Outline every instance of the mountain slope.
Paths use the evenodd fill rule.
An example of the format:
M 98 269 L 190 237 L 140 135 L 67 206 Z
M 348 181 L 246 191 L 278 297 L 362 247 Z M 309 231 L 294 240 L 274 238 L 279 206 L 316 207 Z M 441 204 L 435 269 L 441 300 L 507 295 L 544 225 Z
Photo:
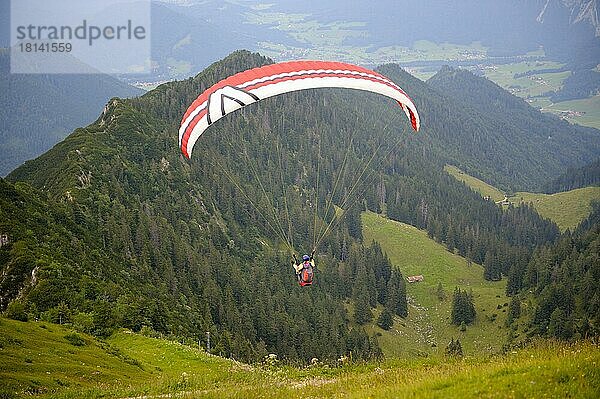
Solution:
M 454 177 L 458 180 L 461 181 L 475 191 L 480 193 L 484 198 L 488 198 L 496 202 L 502 201 L 505 197 L 505 193 L 499 190 L 495 187 L 481 180 L 467 174 L 458 168 L 454 166 L 450 165 L 445 165 L 444 170 Z
M 485 281 L 483 277 L 483 267 L 448 251 L 445 246 L 429 238 L 426 233 L 411 226 L 393 221 L 367 211 L 362 216 L 364 235 L 366 242 L 376 240 L 389 257 L 393 265 L 400 268 L 406 276 L 423 275 L 424 281 L 407 284 L 407 295 L 409 299 L 409 317 L 405 320 L 397 320 L 391 330 L 387 332 L 377 329 L 382 335 L 379 339 L 385 354 L 394 357 L 411 357 L 416 355 L 443 354 L 446 343 L 453 339 L 459 338 L 465 354 L 499 352 L 506 341 L 509 332 L 504 325 L 506 318 L 506 308 L 504 304 L 511 300 L 505 296 L 505 283 Z M 463 332 L 458 327 L 451 324 L 452 294 L 456 287 L 473 293 L 477 314 L 476 321 Z M 445 298 L 438 298 L 438 283 L 442 286 Z
M 97 387 L 115 385 L 111 390 L 115 391 L 123 383 L 138 385 L 145 384 L 154 377 L 152 369 L 143 369 L 139 361 L 127 356 L 118 348 L 106 342 L 99 341 L 90 336 L 73 331 L 71 328 L 45 322 L 24 322 L 0 318 L 0 342 L 2 367 L 0 371 L 1 388 L 0 395 L 11 398 L 51 395 L 67 390 L 74 392 L 93 389 Z
M 112 100 L 96 123 L 84 129 L 79 129 L 49 152 L 15 171 L 10 178 L 27 180 L 48 193 L 52 200 L 63 202 L 69 211 L 78 210 L 79 223 L 93 242 L 93 248 L 97 246 L 119 270 L 113 271 L 73 259 L 73 264 L 45 264 L 44 284 L 36 284 L 24 291 L 23 297 L 46 319 L 53 320 L 60 302 L 54 294 L 60 284 L 48 278 L 74 269 L 74 263 L 95 277 L 90 281 L 67 282 L 73 295 L 63 295 L 65 305 L 75 313 L 94 314 L 94 333 L 102 334 L 118 325 L 138 330 L 145 326 L 166 334 L 194 336 L 200 331 L 211 331 L 215 352 L 252 360 L 262 357 L 268 349 L 284 358 L 308 361 L 311 357 L 332 358 L 352 350 L 355 356 L 367 358 L 377 354 L 375 344 L 359 329 L 349 329 L 339 295 L 346 295 L 335 277 L 336 266 L 327 269 L 325 261 L 317 283 L 310 291 L 297 288 L 289 262 L 290 253 L 277 250 L 266 224 L 248 203 L 240 200 L 237 190 L 220 169 L 199 162 L 190 163 L 181 159 L 176 144 L 176 130 L 172 119 L 179 119 L 182 111 L 165 106 L 187 96 L 181 103 L 182 109 L 204 83 L 201 79 L 214 79 L 264 62 L 265 58 L 241 52 L 210 68 L 197 80 L 166 85 L 138 100 Z M 199 160 L 230 165 L 238 160 L 219 154 L 228 149 L 216 129 L 206 149 L 208 156 Z M 7 232 L 15 244 L 2 249 L 3 270 L 12 260 L 12 249 L 21 239 L 9 223 Z M 291 212 L 297 212 L 302 224 L 313 226 L 298 204 L 302 199 L 290 198 Z M 304 343 L 315 335 L 336 337 L 311 346 Z M 311 302 L 311 313 L 294 304 Z M 321 257 L 336 265 L 325 249 Z M 171 98 L 162 102 L 153 102 L 163 94 Z M 173 118 L 153 116 L 173 111 Z M 305 234 L 298 221 L 297 235 Z M 250 132 L 261 129 L 253 122 Z M 86 296 L 87 300 L 80 302 L 78 295 Z M 292 335 L 301 337 L 291 342 Z M 255 184 L 247 189 L 258 189 Z
M 590 163 L 579 168 L 573 168 L 569 169 L 563 174 L 547 183 L 543 186 L 544 192 L 549 194 L 559 192 L 590 186 L 600 186 L 600 157 L 598 159 Z
M 510 201 L 516 204 L 530 203 L 541 215 L 554 221 L 563 232 L 568 229 L 572 231 L 592 213 L 594 202 L 600 202 L 600 187 L 585 187 L 567 191 L 549 194 L 518 192 L 508 199 Z
M 185 78 L 205 68 L 214 61 L 222 58 L 236 49 L 252 46 L 252 41 L 248 36 L 242 35 L 232 29 L 238 16 L 234 11 L 238 6 L 234 4 L 223 5 L 220 1 L 213 4 L 203 4 L 199 7 L 179 7 L 169 6 L 156 2 L 152 2 L 152 57 L 155 64 L 152 73 L 153 78 L 161 80 L 170 80 L 176 78 Z M 229 23 L 223 23 L 215 20 L 215 14 L 207 13 L 208 8 L 219 14 L 231 14 Z M 215 11 L 220 8 L 224 8 L 228 10 Z
M 600 205 L 596 203 L 592 214 L 575 229 L 573 233 L 565 232 L 556 245 L 540 247 L 535 252 L 526 268 L 515 267 L 510 273 L 507 285 L 507 293 L 515 295 L 523 301 L 535 296 L 537 304 L 529 325 L 530 334 L 536 334 L 563 339 L 577 339 L 597 334 L 600 330 L 600 286 L 596 283 L 600 275 Z
M 549 7 L 562 5 L 565 9 L 570 11 L 569 23 L 572 25 L 581 23 L 582 24 L 589 24 L 595 29 L 596 36 L 600 36 L 600 23 L 598 5 L 596 0 L 564 0 L 560 1 L 546 0 L 536 20 L 542 25 L 545 21 L 545 15 Z
M 447 96 L 452 97 L 455 103 L 463 111 L 454 110 L 472 116 L 464 122 L 459 119 L 453 126 L 454 134 L 462 138 L 457 145 L 465 145 L 463 152 L 470 153 L 480 162 L 476 165 L 462 155 L 459 166 L 470 174 L 501 188 L 527 191 L 538 190 L 542 183 L 563 172 L 565 167 L 576 167 L 588 163 L 595 158 L 600 151 L 600 132 L 595 129 L 571 125 L 553 116 L 544 114 L 528 105 L 525 101 L 509 93 L 487 79 L 478 77 L 467 71 L 445 67 L 427 81 L 430 86 Z
M 34 158 L 46 151 L 69 134 L 73 129 L 91 122 L 98 116 L 100 110 L 111 97 L 129 97 L 140 94 L 141 90 L 127 85 L 107 75 L 33 75 L 9 73 L 10 64 L 8 51 L 0 48 L 0 119 L 2 123 L 0 130 L 0 176 L 4 176 L 26 160 Z
M 454 177 L 485 197 L 489 196 L 492 201 L 506 205 L 505 200 L 511 205 L 532 205 L 540 215 L 553 221 L 563 232 L 568 229 L 573 230 L 592 213 L 594 203 L 600 201 L 600 187 L 584 187 L 547 194 L 540 193 L 522 192 L 513 193 L 509 197 L 504 193 L 486 183 L 463 172 L 459 169 L 448 165 L 444 169 Z M 587 175 L 583 174 L 576 174 L 566 177 L 568 182 L 572 178 L 576 181 L 580 181 Z M 587 172 L 589 167 L 581 169 L 581 172 Z
M 97 268 L 101 265 L 105 276 L 111 276 L 107 280 L 117 283 L 122 281 L 115 272 L 114 265 L 91 238 L 85 224 L 85 219 L 80 208 L 49 202 L 46 195 L 23 183 L 11 184 L 0 178 L 0 235 L 7 237 L 0 247 L 0 265 L 2 272 L 0 279 L 0 306 L 4 309 L 16 298 L 29 295 L 33 287 L 42 294 L 34 300 L 42 307 L 59 303 L 64 298 L 69 296 L 69 291 L 80 284 L 89 286 L 92 279 L 97 277 Z M 95 284 L 101 286 L 102 282 L 96 280 Z

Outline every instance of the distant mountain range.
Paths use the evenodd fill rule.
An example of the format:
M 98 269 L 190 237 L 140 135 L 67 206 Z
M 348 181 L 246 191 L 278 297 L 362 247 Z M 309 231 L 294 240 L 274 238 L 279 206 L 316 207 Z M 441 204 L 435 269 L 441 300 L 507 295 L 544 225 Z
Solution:
M 224 57 L 231 52 L 240 48 L 252 48 L 254 43 L 241 33 L 242 29 L 237 28 L 229 21 L 220 21 L 215 18 L 223 14 L 229 15 L 233 20 L 241 17 L 231 10 L 239 7 L 232 4 L 224 3 L 225 12 L 216 10 L 212 6 L 184 7 L 152 2 L 152 55 L 155 67 L 151 79 L 168 80 L 187 77 L 195 74 L 216 60 Z M 147 75 L 140 78 L 148 79 Z
M 155 68 L 152 78 L 156 80 L 189 77 L 234 50 L 242 48 L 257 50 L 262 42 L 307 48 L 312 45 L 286 28 L 282 29 L 277 25 L 291 16 L 291 25 L 298 23 L 310 30 L 313 25 L 319 30 L 328 29 L 328 23 L 352 23 L 348 30 L 357 33 L 344 39 L 343 43 L 359 47 L 366 47 L 373 51 L 386 46 L 412 46 L 416 40 L 428 40 L 438 43 L 468 44 L 477 41 L 490 48 L 489 55 L 519 55 L 543 46 L 548 56 L 569 63 L 571 70 L 594 68 L 598 62 L 600 51 L 600 26 L 597 0 L 466 0 L 458 2 L 446 2 L 438 0 L 379 0 L 375 8 L 370 2 L 332 0 L 328 2 L 284 0 L 272 3 L 261 3 L 256 1 L 182 0 L 157 0 L 152 3 L 152 51 Z M 0 46 L 8 47 L 9 2 L 3 0 L 0 5 Z M 253 21 L 249 15 L 264 17 Z
M 319 41 L 316 36 L 333 41 L 340 40 L 340 45 L 370 52 L 392 46 L 412 47 L 417 40 L 426 40 L 436 43 L 470 44 L 477 41 L 486 47 L 488 57 L 514 57 L 543 48 L 546 58 L 566 64 L 561 70 L 573 72 L 555 96 L 556 101 L 587 97 L 596 93 L 600 88 L 600 73 L 595 70 L 600 58 L 600 43 L 597 0 L 466 0 L 458 2 L 446 2 L 438 0 L 380 0 L 375 6 L 367 1 L 349 3 L 343 0 L 301 2 L 288 0 L 265 4 L 252 1 L 235 2 L 179 0 L 162 2 L 153 6 L 153 31 L 157 32 L 153 46 L 153 56 L 157 66 L 156 73 L 160 79 L 189 76 L 232 50 L 242 48 L 261 51 L 266 42 L 272 57 L 279 61 L 286 59 L 285 48 L 319 50 Z M 327 56 L 335 58 L 335 46 L 329 46 Z M 340 58 L 346 54 L 340 49 Z M 393 61 L 402 64 L 402 58 Z M 280 50 L 281 57 L 274 56 Z
M 275 29 L 263 30 L 265 26 L 274 26 L 278 19 L 267 22 L 262 26 L 245 20 L 244 15 L 248 13 L 291 15 L 324 24 L 335 22 L 355 22 L 360 23 L 353 29 L 367 33 L 349 40 L 357 45 L 379 46 L 394 45 L 411 45 L 416 40 L 431 40 L 436 42 L 467 43 L 480 40 L 494 50 L 518 53 L 526 49 L 535 49 L 542 44 L 546 47 L 553 47 L 552 42 L 567 41 L 576 44 L 588 37 L 600 36 L 597 0 L 508 0 L 500 2 L 492 0 L 468 0 L 451 3 L 438 0 L 380 0 L 375 7 L 369 2 L 334 0 L 325 2 L 285 0 L 275 3 L 263 4 L 251 1 L 233 2 L 223 2 L 212 0 L 199 0 L 172 1 L 164 0 L 159 2 L 167 5 L 173 10 L 194 18 L 197 23 L 201 20 L 217 23 L 216 28 L 225 31 L 237 31 L 258 40 L 279 40 L 288 45 L 293 39 L 291 35 L 281 37 Z M 218 23 L 228 23 L 219 27 Z
M 130 83 L 140 79 L 161 81 L 190 76 L 237 48 L 254 49 L 262 40 L 296 46 L 308 45 L 287 32 L 275 29 L 273 23 L 256 24 L 248 21 L 247 14 L 261 12 L 304 15 L 306 21 L 315 20 L 325 24 L 334 21 L 356 21 L 362 23 L 353 29 L 367 33 L 346 40 L 356 46 L 411 45 L 414 40 L 427 39 L 442 42 L 468 43 L 479 39 L 491 48 L 489 52 L 499 54 L 518 54 L 543 45 L 548 55 L 570 64 L 564 68 L 576 71 L 565 82 L 565 87 L 552 98 L 563 100 L 593 94 L 600 86 L 600 73 L 594 70 L 600 56 L 597 1 L 554 0 L 534 1 L 465 1 L 450 5 L 440 1 L 428 0 L 416 2 L 383 0 L 374 11 L 368 2 L 347 4 L 343 1 L 297 3 L 291 0 L 262 5 L 251 2 L 222 2 L 214 0 L 200 1 L 156 1 L 152 5 L 153 56 L 155 68 L 152 77 L 123 77 Z M 3 73 L 2 83 L 7 89 L 2 93 L 4 125 L 0 134 L 4 142 L 1 148 L 0 175 L 4 175 L 20 163 L 45 151 L 74 128 L 91 121 L 97 116 L 97 111 L 111 96 L 127 97 L 142 93 L 109 77 L 57 76 L 11 76 Z M 6 45 L 9 21 L 9 2 L 3 1 L 1 5 L 2 44 Z M 1 66 L 5 72 L 8 64 L 7 55 L 2 54 Z M 35 103 L 38 112 L 33 119 L 29 111 Z M 454 24 L 446 22 L 461 19 L 469 23 Z M 50 98 L 49 104 L 40 104 Z M 61 103 L 60 111 L 55 107 Z
M 141 94 L 142 90 L 135 88 L 107 75 L 61 74 L 53 75 L 35 74 L 9 74 L 10 64 L 8 50 L 0 50 L 0 121 L 0 176 L 6 175 L 13 169 L 27 160 L 38 156 L 63 139 L 76 128 L 94 121 L 107 101 L 113 97 L 129 97 Z

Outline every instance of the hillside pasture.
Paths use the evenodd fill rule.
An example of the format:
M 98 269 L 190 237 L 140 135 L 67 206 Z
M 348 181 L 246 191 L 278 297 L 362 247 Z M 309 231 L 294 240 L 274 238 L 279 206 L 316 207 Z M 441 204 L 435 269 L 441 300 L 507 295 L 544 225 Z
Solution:
M 452 338 L 460 339 L 465 353 L 476 355 L 495 353 L 500 351 L 508 333 L 505 323 L 509 299 L 505 294 L 505 281 L 495 282 L 486 281 L 483 277 L 483 267 L 447 250 L 445 246 L 429 238 L 427 233 L 409 225 L 391 220 L 371 212 L 362 213 L 363 232 L 366 242 L 377 241 L 387 254 L 394 266 L 399 268 L 404 276 L 423 275 L 425 280 L 415 283 L 407 283 L 407 296 L 409 303 L 409 316 L 404 320 L 397 317 L 391 330 L 385 331 L 372 325 L 370 332 L 382 334 L 378 338 L 386 357 L 428 356 L 434 354 L 441 354 Z M 456 287 L 472 292 L 477 313 L 476 321 L 464 331 L 450 323 L 452 296 Z M 441 282 L 446 299 L 440 300 L 437 295 L 437 287 Z

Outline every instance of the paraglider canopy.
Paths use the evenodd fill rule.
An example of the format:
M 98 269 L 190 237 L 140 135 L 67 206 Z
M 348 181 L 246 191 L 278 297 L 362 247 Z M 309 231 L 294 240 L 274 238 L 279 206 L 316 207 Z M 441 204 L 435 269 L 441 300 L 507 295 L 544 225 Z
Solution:
M 413 102 L 401 88 L 383 75 L 369 69 L 346 63 L 322 61 L 293 61 L 267 65 L 238 73 L 220 81 L 201 93 L 189 107 L 183 117 L 179 131 L 179 143 L 182 153 L 189 158 L 197 140 L 210 125 L 227 114 L 248 105 L 269 97 L 293 91 L 316 88 L 343 88 L 356 89 L 381 94 L 396 100 L 409 118 L 414 131 L 418 131 L 420 126 L 419 116 Z
M 198 139 L 213 123 L 230 113 L 261 100 L 281 94 L 315 88 L 345 88 L 366 91 L 386 96 L 395 100 L 407 116 L 414 130 L 418 131 L 420 127 L 420 119 L 414 103 L 402 89 L 388 78 L 370 69 L 346 63 L 323 61 L 292 61 L 267 65 L 237 73 L 218 82 L 200 94 L 188 108 L 183 116 L 179 130 L 179 145 L 183 154 L 189 159 Z M 313 281 L 314 254 L 320 243 L 337 225 L 352 204 L 349 200 L 358 190 L 361 180 L 366 181 L 373 172 L 366 172 L 375 158 L 375 154 L 369 157 L 362 170 L 355 174 L 355 179 L 339 207 L 343 210 L 338 218 L 336 211 L 329 221 L 326 221 L 332 206 L 341 177 L 344 173 L 353 140 L 349 140 L 346 152 L 331 192 L 328 197 L 322 222 L 317 234 L 319 179 L 320 173 L 317 165 L 315 197 L 314 204 L 313 253 L 303 256 L 303 262 L 299 263 L 294 254 L 294 264 L 300 285 L 311 285 Z M 231 182 L 235 185 L 266 222 L 268 227 L 285 242 L 289 250 L 294 251 L 292 236 L 292 224 L 287 207 L 286 192 L 283 188 L 283 203 L 286 208 L 288 227 L 287 232 L 283 227 L 276 210 L 262 212 L 237 181 L 223 168 Z M 259 184 L 269 207 L 274 207 L 260 179 Z M 250 165 L 250 169 L 258 180 L 258 172 Z M 389 150 L 388 155 L 400 143 L 398 139 L 398 143 Z M 320 140 L 319 153 L 316 157 L 318 163 L 320 158 Z M 280 186 L 284 186 L 282 173 Z M 386 127 L 394 123 L 390 120 Z M 241 152 L 248 156 L 245 149 Z M 272 215 L 273 223 L 269 222 Z M 282 163 L 280 154 L 280 169 Z

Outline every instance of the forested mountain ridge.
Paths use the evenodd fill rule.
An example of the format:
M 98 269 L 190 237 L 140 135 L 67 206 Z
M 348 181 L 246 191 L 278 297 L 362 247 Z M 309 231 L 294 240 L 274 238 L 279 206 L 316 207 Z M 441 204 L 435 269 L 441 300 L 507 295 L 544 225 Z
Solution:
M 600 278 L 600 203 L 596 203 L 592 214 L 572 232 L 566 231 L 554 246 L 543 246 L 537 249 L 526 268 L 517 268 L 512 269 L 507 282 L 507 293 L 514 296 L 513 302 L 519 304 L 532 296 L 536 298 L 536 306 L 531 314 L 528 336 L 538 335 L 566 339 L 594 337 L 600 335 L 600 287 L 597 283 Z
M 555 193 L 590 186 L 600 186 L 600 158 L 599 158 L 592 162 L 579 168 L 570 168 L 563 174 L 546 183 L 543 187 L 545 193 Z
M 465 160 L 463 155 L 458 160 L 467 172 L 508 191 L 539 191 L 545 182 L 564 172 L 566 167 L 579 167 L 592 161 L 600 151 L 600 132 L 596 129 L 570 124 L 552 115 L 544 114 L 529 105 L 522 99 L 511 94 L 487 79 L 475 76 L 469 71 L 445 67 L 427 81 L 430 86 L 443 94 L 452 98 L 453 104 L 464 113 L 471 115 L 475 130 L 471 138 L 465 137 L 467 132 L 474 128 L 462 123 L 453 126 L 454 130 L 464 138 L 458 143 L 467 151 L 473 153 L 478 162 L 474 164 L 471 160 Z
M 350 351 L 362 359 L 379 355 L 377 343 L 360 328 L 350 328 L 349 320 L 366 321 L 369 308 L 381 303 L 402 317 L 407 312 L 404 279 L 376 244 L 361 243 L 360 210 L 367 208 L 419 227 L 451 249 L 485 266 L 488 280 L 498 280 L 515 263 L 526 264 L 534 248 L 555 241 L 559 230 L 526 206 L 502 210 L 444 173 L 441 138 L 449 134 L 427 127 L 418 135 L 407 134 L 409 127 L 401 111 L 375 95 L 336 90 L 307 91 L 265 100 L 216 123 L 195 148 L 196 158 L 185 160 L 177 147 L 177 128 L 187 105 L 204 89 L 230 74 L 270 62 L 258 55 L 239 50 L 192 79 L 166 84 L 136 100 L 112 99 L 94 124 L 78 130 L 38 159 L 30 161 L 9 175 L 6 192 L 19 191 L 24 181 L 42 192 L 36 195 L 61 210 L 55 222 L 41 215 L 39 228 L 30 227 L 31 221 L 18 218 L 18 206 L 6 216 L 3 227 L 11 242 L 0 249 L 3 284 L 23 283 L 4 296 L 3 307 L 16 298 L 31 315 L 51 320 L 85 320 L 90 332 L 107 335 L 114 327 L 144 328 L 188 338 L 210 330 L 215 352 L 252 360 L 272 351 L 287 359 L 333 358 Z M 307 291 L 296 286 L 283 240 L 273 225 L 276 217 L 288 227 L 289 241 L 295 251 L 308 251 L 315 242 L 315 232 L 332 220 L 327 205 L 337 204 L 347 212 L 343 223 L 333 223 L 331 233 L 319 241 L 317 284 Z M 432 118 L 427 86 L 393 65 L 381 69 L 412 95 L 425 119 Z M 24 240 L 33 244 L 32 257 L 20 259 L 19 245 Z M 48 229 L 60 238 L 55 245 L 38 236 Z M 75 223 L 82 231 L 60 233 L 65 229 Z M 359 176 L 364 175 L 358 192 L 351 189 Z M 343 302 L 354 303 L 354 312 L 348 315 Z M 434 104 L 446 103 L 447 98 L 438 98 Z M 69 250 L 67 241 L 81 252 Z M 89 277 L 65 279 L 64 275 Z M 368 162 L 376 154 L 377 162 Z

